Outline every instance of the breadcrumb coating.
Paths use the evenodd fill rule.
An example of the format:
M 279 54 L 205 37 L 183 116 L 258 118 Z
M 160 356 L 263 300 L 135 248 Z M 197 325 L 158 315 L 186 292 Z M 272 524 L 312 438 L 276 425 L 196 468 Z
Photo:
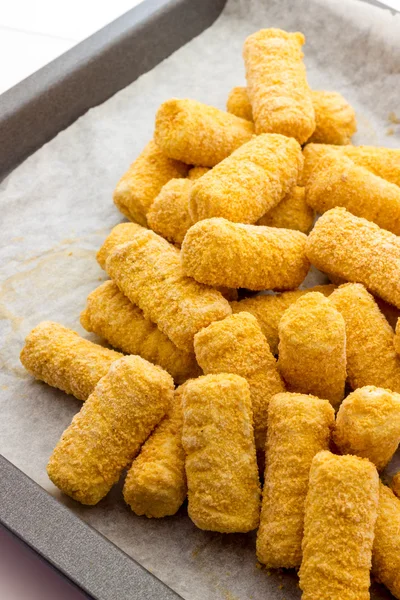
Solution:
M 212 322 L 223 318 L 232 313 L 229 304 L 218 291 L 199 284 L 185 275 L 182 269 L 179 253 L 165 240 L 153 232 L 147 230 L 137 234 L 132 242 L 117 247 L 107 260 L 106 265 L 107 272 L 126 296 L 143 311 L 145 317 L 157 324 L 159 328 L 178 348 L 187 352 L 193 352 L 193 340 L 195 333 Z
M 371 557 L 379 496 L 379 478 L 375 467 L 368 460 L 352 456 L 336 456 L 327 451 L 322 451 L 315 456 L 311 466 L 308 491 L 305 508 L 304 536 L 302 545 L 303 557 L 299 574 L 303 600 L 369 600 Z
M 325 144 L 344 145 L 350 143 L 352 135 L 357 131 L 356 116 L 353 108 L 340 93 L 333 91 L 327 91 L 323 90 L 319 91 L 316 90 L 311 92 L 313 105 L 315 114 L 316 127 L 308 142 Z
M 175 390 L 173 402 L 169 411 L 144 444 L 138 456 L 134 461 L 128 472 L 123 491 L 125 501 L 137 515 L 158 518 L 174 515 L 183 503 L 187 494 L 187 487 L 185 469 L 185 455 L 182 445 L 182 428 L 183 424 L 182 397 L 186 383 Z
M 372 386 L 365 386 L 348 395 L 341 405 L 337 414 L 334 436 L 334 441 L 341 454 L 353 454 L 370 460 L 376 466 L 378 470 L 382 470 L 390 461 L 396 451 L 400 441 L 400 395 L 389 390 Z
M 270 210 L 262 217 L 258 220 L 257 225 L 296 230 L 300 231 L 306 234 L 311 230 L 314 220 L 314 210 L 307 204 L 305 194 L 305 188 L 296 186 L 293 191 L 285 195 L 278 205 Z
M 393 346 L 393 331 L 386 319 L 379 309 L 372 295 L 361 284 L 344 284 L 333 292 L 329 299 L 330 303 L 342 314 L 346 325 L 347 374 L 349 383 L 353 390 L 370 385 L 392 390 L 393 392 L 400 393 L 400 362 Z
M 257 450 L 265 451 L 265 443 L 268 404 L 272 396 L 285 390 L 283 382 L 278 372 L 275 358 L 271 353 L 267 342 L 255 317 L 248 313 L 243 312 L 227 317 L 221 321 L 214 322 L 196 334 L 194 340 L 195 357 L 205 374 L 216 373 L 233 373 L 244 377 L 249 385 L 253 413 L 255 441 Z
M 393 477 L 391 481 L 390 486 L 395 495 L 399 498 L 400 498 L 400 472 L 397 472 Z
M 395 332 L 394 339 L 393 337 L 393 342 L 394 348 L 397 354 L 400 355 L 400 319 L 398 319 L 396 323 Z
M 286 194 L 292 191 L 302 170 L 303 162 L 300 145 L 294 139 L 275 134 L 264 134 L 255 137 L 236 150 L 193 185 L 190 195 L 189 210 L 193 222 L 214 217 L 223 217 L 233 222 L 246 223 L 254 223 L 283 199 Z
M 188 175 L 188 179 L 193 181 L 198 179 L 208 172 L 210 169 L 206 167 L 197 166 L 190 169 Z
M 194 184 L 193 180 L 187 179 L 172 179 L 164 186 L 152 204 L 147 215 L 149 227 L 155 232 L 165 238 L 170 242 L 180 246 L 188 229 L 192 226 L 194 222 L 189 213 L 189 202 L 190 194 Z
M 400 149 L 393 149 L 384 147 L 347 145 L 343 146 L 310 143 L 303 148 L 304 164 L 303 173 L 298 185 L 306 185 L 307 182 L 315 166 L 321 158 L 333 152 L 341 156 L 345 156 L 350 159 L 356 164 L 367 169 L 376 175 L 396 185 L 400 185 Z
M 113 281 L 106 281 L 88 296 L 86 309 L 81 313 L 81 324 L 88 331 L 93 332 L 102 337 L 113 346 L 121 350 L 125 353 L 139 355 L 150 362 L 157 364 L 170 373 L 177 383 L 181 383 L 190 378 L 199 376 L 201 371 L 196 362 L 194 354 L 178 349 L 172 341 L 159 330 L 157 326 L 145 317 L 141 309 L 132 303 L 119 289 Z
M 98 251 L 96 257 L 98 263 L 102 269 L 105 269 L 105 264 L 109 255 L 117 246 L 133 240 L 136 234 L 145 229 L 143 227 L 135 223 L 120 223 L 113 228 Z
M 337 206 L 343 207 L 356 216 L 364 218 L 375 223 L 380 227 L 399 235 L 400 231 L 400 187 L 385 180 L 375 175 L 363 167 L 357 165 L 347 157 L 334 153 L 327 153 L 316 165 L 306 185 L 306 200 L 309 206 L 321 214 Z
M 145 227 L 147 226 L 146 214 L 151 204 L 163 186 L 172 178 L 186 177 L 189 169 L 187 165 L 167 157 L 154 141 L 150 141 L 139 156 L 131 165 L 128 170 L 119 181 L 113 195 L 114 203 L 123 215 Z
M 84 402 L 93 391 L 98 382 L 108 371 L 112 363 L 123 356 L 119 353 L 100 346 L 81 337 L 74 331 L 54 322 L 44 321 L 35 327 L 26 338 L 25 343 L 20 355 L 21 363 L 35 378 L 74 396 Z
M 326 296 L 330 295 L 336 287 L 333 283 L 326 285 L 321 285 L 310 288 L 285 292 L 278 294 L 272 294 L 255 296 L 231 303 L 232 312 L 236 313 L 244 311 L 253 314 L 257 319 L 263 333 L 266 338 L 273 355 L 278 355 L 278 350 L 279 336 L 278 329 L 279 323 L 284 312 L 290 306 L 300 297 L 311 292 L 319 292 Z
M 311 94 L 315 115 L 316 127 L 308 142 L 340 145 L 349 144 L 352 136 L 357 131 L 355 112 L 353 108 L 340 93 L 331 91 L 313 91 L 312 89 Z M 246 87 L 234 87 L 230 93 L 227 102 L 227 111 L 237 116 L 253 122 L 252 108 Z
M 170 407 L 173 399 L 173 382 L 171 377 L 159 367 L 151 364 L 137 356 L 124 357 L 113 363 L 108 372 L 99 382 L 79 413 L 74 417 L 70 426 L 66 429 L 51 456 L 47 468 L 47 473 L 54 484 L 66 494 L 83 504 L 93 505 L 99 502 L 119 479 L 123 469 L 129 465 L 143 443 Z
M 260 525 L 257 537 L 257 557 L 260 562 L 271 568 L 291 568 L 300 566 L 304 519 L 304 508 L 308 486 L 309 473 L 313 457 L 319 452 L 329 448 L 330 434 L 334 424 L 334 411 L 329 402 L 309 395 L 281 393 L 274 396 L 269 403 L 266 451 L 266 464 Z
M 198 528 L 222 533 L 247 532 L 256 528 L 259 522 L 260 500 L 260 490 L 252 421 L 252 410 L 248 382 L 243 378 L 234 374 L 218 374 L 204 376 L 189 382 L 185 388 L 183 396 L 183 428 L 182 441 L 186 456 L 186 471 L 188 487 L 188 512 L 191 519 Z
M 305 42 L 305 37 L 301 32 L 291 33 L 278 29 L 263 29 L 249 36 L 244 43 L 243 56 L 245 64 L 248 95 L 251 102 L 253 115 L 257 134 L 264 133 L 279 133 L 296 139 L 301 144 L 306 143 L 316 128 L 315 115 L 310 88 L 307 82 L 305 66 L 303 60 L 302 46 Z
M 305 254 L 307 237 L 301 232 L 289 230 L 234 223 L 222 218 L 213 218 L 198 222 L 188 230 L 182 245 L 181 256 L 183 271 L 189 276 L 202 283 L 214 286 L 225 286 L 233 288 L 246 288 L 252 290 L 277 289 L 292 289 L 298 287 L 307 274 L 310 265 Z
M 326 273 L 343 278 L 348 281 L 362 283 L 371 292 L 400 309 L 399 265 L 400 261 L 400 238 L 392 233 L 380 228 L 375 224 L 365 219 L 354 216 L 343 208 L 338 207 L 327 211 L 317 222 L 307 239 L 306 249 L 307 257 L 314 266 Z
M 177 99 L 173 98 L 161 104 L 156 115 L 154 139 L 163 152 L 171 158 L 182 161 L 190 165 L 196 165 L 211 168 L 228 156 L 241 145 L 251 139 L 254 133 L 254 124 L 213 107 L 191 99 Z
M 318 292 L 311 292 L 301 297 L 284 312 L 279 324 L 279 354 L 278 367 L 289 391 L 310 394 L 329 400 L 335 409 L 344 398 L 346 375 L 346 339 L 345 322 L 341 314 L 331 305 L 329 300 Z
M 375 531 L 375 536 L 372 557 L 372 573 L 377 580 L 386 586 L 395 598 L 400 598 L 400 501 L 387 486 L 380 482 L 379 495 L 378 517 L 376 522 Z

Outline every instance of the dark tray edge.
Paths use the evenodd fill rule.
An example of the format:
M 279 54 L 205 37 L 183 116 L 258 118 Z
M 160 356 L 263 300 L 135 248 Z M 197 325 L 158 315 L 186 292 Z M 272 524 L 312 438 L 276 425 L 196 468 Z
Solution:
M 212 24 L 221 12 L 226 0 L 146 0 L 0 96 L 0 179 L 36 150 L 72 123 L 90 108 L 103 102 L 153 67 Z
M 136 562 L 111 542 L 83 521 L 7 460 L 0 455 L 0 521 L 5 527 L 38 553 L 70 580 L 86 593 L 97 600 L 177 600 L 181 597 Z

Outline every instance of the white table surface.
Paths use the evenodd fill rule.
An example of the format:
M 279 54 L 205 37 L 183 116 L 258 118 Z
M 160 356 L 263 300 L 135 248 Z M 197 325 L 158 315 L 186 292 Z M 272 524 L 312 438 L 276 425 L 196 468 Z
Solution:
M 0 93 L 4 92 L 79 42 L 141 2 L 143 0 L 113 0 L 109 2 L 96 2 L 92 0 L 70 0 L 62 3 L 51 0 L 4 0 L 0 5 L 0 54 L 2 58 L 0 72 Z M 26 546 L 0 526 L 0 600 L 82 600 L 87 597 L 60 575 Z

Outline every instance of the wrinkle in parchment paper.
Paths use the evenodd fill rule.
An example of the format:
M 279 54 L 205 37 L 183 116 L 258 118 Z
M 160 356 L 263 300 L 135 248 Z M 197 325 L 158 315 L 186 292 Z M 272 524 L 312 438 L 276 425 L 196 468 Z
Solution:
M 352 0 L 228 0 L 225 11 L 213 26 L 155 68 L 102 105 L 93 109 L 29 158 L 2 183 L 0 189 L 1 248 L 0 253 L 0 360 L 2 368 L 0 384 L 0 453 L 188 600 L 266 600 L 300 599 L 295 572 L 267 572 L 256 565 L 254 534 L 226 535 L 200 531 L 189 521 L 184 507 L 175 517 L 158 520 L 136 517 L 124 503 L 119 485 L 95 508 L 84 507 L 61 495 L 48 480 L 45 469 L 48 458 L 61 433 L 81 406 L 77 400 L 32 379 L 19 364 L 19 354 L 25 336 L 39 321 L 51 318 L 87 336 L 78 323 L 87 295 L 106 277 L 95 261 L 95 253 L 110 229 L 122 219 L 112 202 L 112 191 L 118 179 L 152 136 L 155 112 L 159 104 L 170 97 L 190 97 L 223 108 L 231 87 L 244 84 L 244 71 L 241 53 L 246 36 L 264 26 L 303 31 L 307 38 L 305 52 L 310 84 L 315 89 L 333 89 L 342 93 L 356 108 L 359 130 L 353 142 L 400 147 L 400 130 L 389 114 L 400 115 L 398 96 L 400 85 L 400 18 L 387 11 Z M 373 598 L 391 598 L 383 588 L 374 588 Z

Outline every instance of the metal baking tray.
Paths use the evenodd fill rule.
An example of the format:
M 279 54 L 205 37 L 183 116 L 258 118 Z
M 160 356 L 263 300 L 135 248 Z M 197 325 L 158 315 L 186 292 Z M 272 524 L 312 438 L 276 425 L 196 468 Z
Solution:
M 145 0 L 145 1 L 11 89 L 0 96 L 0 180 L 22 161 L 91 108 L 100 104 L 139 77 L 210 26 L 221 12 L 227 0 Z M 0 455 L 0 522 L 93 598 L 100 600 L 171 600 L 181 598 L 178 595 L 99 533 L 90 527 L 4 458 Z

